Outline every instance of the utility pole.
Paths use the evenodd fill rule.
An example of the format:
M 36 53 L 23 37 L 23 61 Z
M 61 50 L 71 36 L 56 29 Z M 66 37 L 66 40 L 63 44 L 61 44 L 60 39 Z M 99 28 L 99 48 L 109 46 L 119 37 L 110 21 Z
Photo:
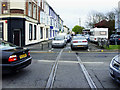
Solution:
M 79 26 L 81 26 L 81 18 L 79 18 Z

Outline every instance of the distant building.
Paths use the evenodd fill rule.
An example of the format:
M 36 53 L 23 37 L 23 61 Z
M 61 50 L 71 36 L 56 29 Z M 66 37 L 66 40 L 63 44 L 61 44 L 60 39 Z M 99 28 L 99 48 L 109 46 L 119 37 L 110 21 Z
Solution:
M 63 32 L 66 33 L 70 33 L 69 28 L 65 25 L 63 25 Z

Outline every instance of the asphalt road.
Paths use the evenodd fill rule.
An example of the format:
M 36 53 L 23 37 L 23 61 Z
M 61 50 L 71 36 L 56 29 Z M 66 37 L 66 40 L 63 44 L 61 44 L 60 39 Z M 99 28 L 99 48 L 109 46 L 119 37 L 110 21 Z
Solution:
M 51 86 L 49 87 L 56 88 L 91 88 L 92 86 L 98 88 L 120 88 L 120 85 L 111 79 L 109 75 L 109 64 L 111 60 L 114 56 L 118 54 L 117 52 L 92 52 L 89 50 L 98 50 L 100 49 L 96 47 L 96 45 L 90 43 L 89 45 L 89 49 L 87 50 L 81 49 L 73 51 L 71 51 L 70 44 L 69 44 L 64 48 L 51 48 L 45 49 L 45 52 L 37 50 L 34 46 L 33 48 L 34 52 L 31 52 L 31 56 L 33 57 L 32 64 L 24 69 L 16 73 L 8 75 L 3 75 L 3 77 L 2 84 L 3 88 L 44 88 Z

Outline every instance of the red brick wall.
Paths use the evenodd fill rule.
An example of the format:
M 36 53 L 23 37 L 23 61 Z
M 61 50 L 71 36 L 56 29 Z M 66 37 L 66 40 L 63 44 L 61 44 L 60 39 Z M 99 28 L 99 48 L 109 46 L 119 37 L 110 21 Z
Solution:
M 24 10 L 16 9 L 12 9 L 11 8 L 10 13 L 15 13 L 24 14 Z

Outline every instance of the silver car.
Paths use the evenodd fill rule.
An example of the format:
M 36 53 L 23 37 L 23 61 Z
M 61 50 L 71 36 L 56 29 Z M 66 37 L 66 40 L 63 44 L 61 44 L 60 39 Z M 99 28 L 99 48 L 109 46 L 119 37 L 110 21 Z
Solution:
M 89 49 L 88 48 L 88 42 L 84 36 L 82 36 L 76 37 L 78 36 L 74 37 L 73 38 L 71 42 L 71 49 L 73 50 L 79 48 Z
M 119 83 L 120 83 L 120 55 L 116 55 L 112 60 L 110 64 L 110 69 L 109 70 L 111 78 Z
M 57 36 L 52 40 L 52 48 L 57 47 L 64 47 L 66 44 L 65 36 L 61 35 Z

